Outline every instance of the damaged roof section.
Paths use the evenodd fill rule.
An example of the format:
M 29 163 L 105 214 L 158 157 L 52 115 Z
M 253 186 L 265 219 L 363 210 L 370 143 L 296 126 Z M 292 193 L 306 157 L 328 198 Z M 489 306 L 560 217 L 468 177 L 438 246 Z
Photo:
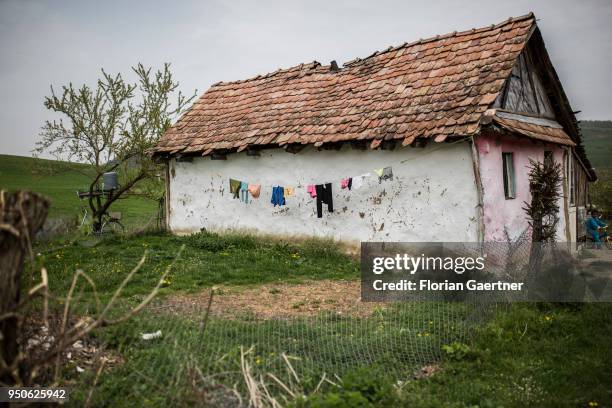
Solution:
M 527 116 L 518 114 L 493 110 L 486 111 L 485 116 L 491 116 L 489 121 L 494 125 L 504 130 L 531 138 L 540 141 L 570 146 L 576 145 L 558 122 L 552 120 Z M 488 120 L 483 120 L 483 123 Z
M 482 115 L 497 98 L 535 27 L 535 17 L 530 14 L 480 29 L 459 32 L 389 48 L 365 58 L 347 62 L 340 70 L 314 62 L 241 81 L 215 84 L 197 100 L 188 112 L 164 134 L 156 148 L 156 154 L 186 153 L 208 155 L 216 150 L 241 151 L 249 147 L 282 146 L 289 144 L 309 144 L 320 146 L 325 143 L 348 141 L 367 141 L 374 149 L 384 140 L 396 140 L 407 146 L 419 138 L 432 138 L 439 143 L 450 136 L 468 136 L 478 132 Z

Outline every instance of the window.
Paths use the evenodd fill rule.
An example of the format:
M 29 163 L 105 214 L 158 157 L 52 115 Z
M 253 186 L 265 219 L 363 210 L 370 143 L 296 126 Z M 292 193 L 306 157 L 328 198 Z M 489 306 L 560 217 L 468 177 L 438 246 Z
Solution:
M 546 165 L 550 165 L 554 164 L 554 160 L 553 153 L 552 151 L 544 151 L 544 164 Z
M 503 165 L 504 191 L 506 199 L 514 199 L 516 196 L 515 189 L 516 191 L 515 180 L 514 164 L 513 157 L 513 153 L 502 153 Z

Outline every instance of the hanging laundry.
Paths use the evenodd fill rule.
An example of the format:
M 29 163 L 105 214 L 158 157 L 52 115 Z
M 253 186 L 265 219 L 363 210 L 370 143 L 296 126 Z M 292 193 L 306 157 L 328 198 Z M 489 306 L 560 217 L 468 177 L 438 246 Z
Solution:
M 378 177 L 380 183 L 384 180 L 393 180 L 393 176 L 392 169 L 391 167 L 384 167 L 386 168 L 375 169 L 374 171 Z
M 361 188 L 366 179 L 370 177 L 371 175 L 370 173 L 366 173 L 352 178 L 352 189 L 353 189 L 357 190 Z
M 284 198 L 288 198 L 294 195 L 295 194 L 295 190 L 294 187 L 284 187 Z
M 239 198 L 239 194 L 241 183 L 239 180 L 234 179 L 230 179 L 230 193 L 233 194 L 233 198 L 235 199 Z
M 307 193 L 309 193 L 312 199 L 317 197 L 317 194 L 315 186 L 311 184 L 307 186 Z
M 342 179 L 340 185 L 341 183 L 341 188 L 344 189 L 348 188 L 350 191 L 352 187 L 352 178 L 344 178 L 346 179 Z
M 393 180 L 393 176 L 392 167 L 385 167 L 383 170 L 382 176 L 381 177 L 380 175 L 379 182 L 385 180 Z
M 315 186 L 317 201 L 317 217 L 322 219 L 322 204 L 327 204 L 329 213 L 333 211 L 332 187 L 331 183 L 327 183 L 323 185 L 321 184 Z
M 248 183 L 246 182 L 241 182 L 240 187 L 240 200 L 245 203 L 247 203 L 249 202 L 249 198 Z
M 258 198 L 260 195 L 261 189 L 261 185 L 259 184 L 249 184 L 248 186 L 248 190 L 250 194 L 251 194 L 253 198 Z
M 284 188 L 280 186 L 274 186 L 272 190 L 272 192 L 271 203 L 275 206 L 281 206 L 285 205 L 284 190 Z

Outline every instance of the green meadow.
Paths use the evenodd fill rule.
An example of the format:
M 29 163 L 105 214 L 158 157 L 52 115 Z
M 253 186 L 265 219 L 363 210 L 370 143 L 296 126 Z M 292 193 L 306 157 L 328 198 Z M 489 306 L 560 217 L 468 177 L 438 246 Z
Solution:
M 77 190 L 87 190 L 90 171 L 87 165 L 77 165 L 36 158 L 7 155 L 0 155 L 0 188 L 10 191 L 22 190 L 31 190 L 42 194 L 50 200 L 50 209 L 49 218 L 73 218 L 75 221 L 80 218 L 83 211 L 87 206 L 87 201 L 77 198 Z M 141 226 L 155 216 L 157 209 L 157 203 L 153 200 L 136 196 L 129 196 L 113 204 L 111 211 L 120 211 L 127 227 Z

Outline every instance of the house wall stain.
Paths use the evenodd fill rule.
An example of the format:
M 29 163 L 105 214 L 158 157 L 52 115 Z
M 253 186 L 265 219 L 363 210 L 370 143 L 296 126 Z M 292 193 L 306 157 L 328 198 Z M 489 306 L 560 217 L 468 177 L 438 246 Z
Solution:
M 477 242 L 477 197 L 469 144 L 456 144 L 433 144 L 421 149 L 406 148 L 393 150 L 355 150 L 346 145 L 339 151 L 321 151 L 308 147 L 294 155 L 279 149 L 264 150 L 259 157 L 247 156 L 243 153 L 229 155 L 225 161 L 213 161 L 207 158 L 194 158 L 193 162 L 172 162 L 177 172 L 170 181 L 171 199 L 170 228 L 176 232 L 195 232 L 203 228 L 210 230 L 246 230 L 268 234 L 328 237 L 348 242 L 369 241 L 444 241 Z M 323 218 L 316 217 L 316 199 L 312 199 L 306 192 L 306 185 L 331 182 L 333 190 L 334 212 L 329 213 L 323 204 Z M 340 189 L 340 179 L 369 172 L 385 166 L 393 166 L 394 179 L 380 182 L 373 174 L 359 190 Z M 260 197 L 246 204 L 224 192 L 229 188 L 229 177 L 262 185 Z M 296 194 L 288 199 L 285 207 L 273 207 L 270 202 L 272 189 L 275 185 L 296 187 Z
M 529 139 L 509 136 L 501 137 L 489 135 L 480 135 L 476 140 L 483 190 L 485 233 L 485 241 L 505 242 L 516 239 L 529 228 L 528 219 L 524 210 L 525 202 L 531 201 L 531 194 L 529 188 L 529 159 L 544 161 L 544 151 L 552 151 L 556 163 L 563 164 L 563 148 L 556 144 L 534 143 Z M 502 152 L 513 152 L 516 187 L 516 199 L 506 199 L 504 193 Z M 565 235 L 565 198 L 559 197 L 559 222 L 557 228 L 557 241 L 563 242 L 567 239 Z

